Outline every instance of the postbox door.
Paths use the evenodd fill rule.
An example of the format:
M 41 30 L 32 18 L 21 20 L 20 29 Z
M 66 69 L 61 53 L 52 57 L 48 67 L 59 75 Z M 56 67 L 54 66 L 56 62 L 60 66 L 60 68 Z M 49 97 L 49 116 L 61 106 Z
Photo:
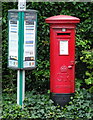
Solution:
M 52 87 L 52 92 L 57 93 L 73 93 L 74 91 L 75 85 L 74 87 L 75 81 L 74 82 L 75 76 L 75 44 L 74 33 L 74 29 L 68 30 L 66 32 L 62 32 L 54 30 L 55 41 L 54 41 L 55 43 L 53 47 L 54 51 L 54 53 L 53 50 L 50 52 L 54 54 L 54 57 L 53 54 L 51 55 L 53 56 L 49 56 L 52 58 L 51 64 L 52 62 L 51 69 L 53 69 L 51 73 L 52 75 L 51 74 L 51 79 L 54 80 L 53 83 L 54 85 Z M 53 67 L 52 65 L 56 65 L 56 67 Z

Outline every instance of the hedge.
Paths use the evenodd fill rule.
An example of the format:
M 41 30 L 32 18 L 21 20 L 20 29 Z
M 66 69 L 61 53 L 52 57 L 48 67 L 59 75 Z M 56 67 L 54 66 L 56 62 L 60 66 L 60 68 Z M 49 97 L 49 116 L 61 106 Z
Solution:
M 74 120 L 78 120 L 80 118 L 91 119 L 93 118 L 92 111 L 92 107 L 88 107 L 93 104 L 92 102 L 91 104 L 91 98 L 93 91 L 93 67 L 92 69 L 93 63 L 93 47 L 92 49 L 93 43 L 93 3 L 91 2 L 27 2 L 27 9 L 33 9 L 38 10 L 38 19 L 37 48 L 37 68 L 33 70 L 29 71 L 26 71 L 26 91 L 35 91 L 35 95 L 33 95 L 33 92 L 26 93 L 29 95 L 25 101 L 25 105 L 26 105 L 23 111 L 22 110 L 19 106 L 14 103 L 9 97 L 4 97 L 8 95 L 6 95 L 2 96 L 7 99 L 5 100 L 4 101 L 3 107 L 4 109 L 3 114 L 3 118 L 6 119 L 13 119 L 13 118 L 17 119 L 21 117 L 27 116 L 30 119 L 44 118 L 45 119 L 55 119 L 63 117 L 69 118 Z M 77 24 L 76 33 L 76 77 L 77 89 L 78 87 L 79 91 L 77 91 L 76 96 L 72 101 L 69 106 L 66 107 L 61 109 L 53 105 L 53 104 L 49 98 L 49 93 L 48 95 L 44 95 L 49 89 L 49 76 L 50 74 L 49 69 L 50 65 L 49 60 L 49 42 L 50 44 L 49 35 L 49 26 L 46 22 L 45 24 L 45 19 L 51 16 L 60 15 L 58 14 L 65 15 L 69 15 L 74 16 L 80 18 L 80 23 Z M 2 72 L 3 92 L 8 94 L 12 94 L 12 95 L 16 93 L 17 86 L 16 83 L 17 82 L 16 77 L 16 70 L 12 70 L 7 68 L 8 42 L 8 25 L 7 27 L 8 20 L 7 16 L 8 14 L 8 10 L 11 9 L 17 9 L 17 3 L 7 2 L 3 2 L 2 5 Z M 43 98 L 44 102 L 42 100 Z M 33 116 L 32 114 L 33 111 Z
M 93 8 L 93 3 L 91 2 L 68 2 L 70 3 L 62 2 L 27 2 L 27 9 L 33 9 L 38 10 L 38 28 L 37 41 L 38 39 L 37 46 L 37 57 L 38 55 L 37 62 L 38 64 L 36 69 L 31 71 L 27 71 L 26 74 L 26 89 L 28 90 L 32 90 L 33 88 L 43 91 L 49 89 L 49 65 L 50 67 L 49 58 L 49 25 L 45 23 L 45 19 L 51 16 L 58 15 L 58 14 L 75 16 L 81 19 L 79 24 L 77 24 L 76 32 L 77 30 L 76 37 L 76 77 L 81 84 L 82 82 L 82 86 L 86 84 L 84 83 L 88 84 L 88 88 L 91 88 L 91 86 L 93 83 L 93 71 L 92 66 L 91 68 L 93 62 L 92 57 L 93 52 L 92 48 L 93 40 L 93 27 L 92 29 L 93 23 L 93 12 L 92 14 Z M 2 40 L 3 46 L 2 50 L 3 54 L 3 88 L 6 89 L 8 88 L 14 90 L 13 88 L 15 87 L 16 89 L 16 71 L 8 69 L 7 66 L 7 53 L 8 45 L 7 47 L 8 42 L 7 19 L 8 10 L 11 9 L 17 9 L 17 3 L 12 3 L 8 2 L 10 3 L 2 3 L 3 12 L 2 29 L 3 29 L 2 36 L 3 36 Z M 85 73 L 89 73 L 88 75 Z

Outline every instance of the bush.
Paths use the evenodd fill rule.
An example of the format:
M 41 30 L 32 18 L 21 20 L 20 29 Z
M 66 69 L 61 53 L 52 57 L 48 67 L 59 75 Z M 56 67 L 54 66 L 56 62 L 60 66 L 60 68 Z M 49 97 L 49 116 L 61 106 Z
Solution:
M 93 92 L 93 49 L 87 51 L 86 50 L 84 51 L 82 51 L 83 56 L 79 58 L 85 63 L 86 63 L 87 67 L 87 70 L 85 71 L 86 79 L 85 77 L 85 82 L 88 86 L 89 84 L 89 90 L 92 94 Z
M 93 116 L 93 97 L 90 93 L 85 90 L 87 89 L 77 89 L 76 93 L 75 94 L 74 98 L 72 97 L 70 102 L 68 106 L 67 104 L 64 108 L 59 106 L 54 106 L 53 102 L 49 97 L 49 93 L 45 94 L 39 94 L 35 91 L 29 92 L 26 93 L 26 97 L 24 103 L 24 108 L 22 111 L 21 107 L 15 104 L 16 97 L 14 94 L 14 97 L 7 95 L 4 96 L 3 107 L 2 119 L 3 118 L 9 120 L 15 119 L 15 120 L 19 119 L 20 120 L 21 118 L 33 120 L 39 119 L 48 120 L 62 120 L 60 119 L 64 118 L 64 120 L 70 120 L 68 119 L 75 120 L 92 120 Z
M 2 63 L 3 69 L 2 67 L 3 81 L 3 91 L 9 94 L 3 95 L 4 99 L 2 107 L 3 105 L 3 111 L 2 118 L 11 120 L 13 119 L 17 120 L 18 119 L 24 118 L 35 119 L 35 120 L 39 118 L 42 119 L 52 119 L 56 120 L 66 118 L 65 120 L 69 119 L 74 120 L 85 119 L 89 120 L 88 119 L 92 120 L 93 116 L 92 111 L 93 113 L 93 104 L 91 99 L 93 99 L 91 94 L 88 92 L 92 93 L 93 89 L 92 85 L 93 83 L 93 71 L 92 67 L 93 63 L 92 61 L 93 55 L 92 49 L 93 41 L 93 12 L 92 14 L 93 8 L 93 3 L 91 2 L 79 2 L 81 3 L 73 2 L 67 2 L 69 3 L 61 2 L 27 2 L 27 9 L 33 9 L 38 10 L 38 33 L 37 40 L 38 38 L 37 47 L 37 62 L 38 64 L 36 69 L 32 71 L 26 71 L 26 89 L 27 91 L 34 90 L 36 90 L 31 92 L 27 92 L 25 102 L 25 106 L 23 111 L 20 106 L 16 105 L 15 102 L 16 96 L 12 97 L 16 90 L 16 72 L 17 71 L 8 69 L 7 66 L 8 36 L 8 30 L 7 21 L 8 23 L 7 14 L 9 9 L 17 9 L 17 3 L 11 3 L 3 2 L 2 5 L 3 10 L 2 25 L 2 54 L 3 58 Z M 60 109 L 60 106 L 54 106 L 52 101 L 49 98 L 49 94 L 44 95 L 49 88 L 49 73 L 50 75 L 49 68 L 50 64 L 49 63 L 49 25 L 45 23 L 45 18 L 52 16 L 57 15 L 59 14 L 75 16 L 79 18 L 80 18 L 80 22 L 77 26 L 76 31 L 77 31 L 76 38 L 76 77 L 78 82 L 77 83 L 78 89 L 75 95 L 75 96 L 69 104 L 69 105 L 64 107 Z M 79 90 L 80 85 L 83 88 L 89 88 L 89 92 L 85 89 Z M 36 91 L 41 91 L 39 92 Z
M 93 33 L 92 35 L 93 29 L 92 30 L 93 19 L 92 15 L 93 7 L 93 3 L 85 2 L 78 3 L 76 2 L 70 2 L 66 3 L 62 2 L 27 2 L 27 9 L 33 9 L 38 10 L 38 26 L 37 41 L 38 39 L 37 46 L 37 62 L 38 64 L 36 69 L 32 71 L 27 71 L 26 74 L 26 90 L 31 90 L 36 88 L 37 91 L 41 90 L 42 92 L 47 91 L 48 88 L 49 90 L 49 65 L 50 67 L 49 60 L 49 25 L 45 23 L 45 19 L 51 16 L 57 15 L 59 14 L 75 16 L 81 19 L 79 24 L 77 24 L 76 32 L 77 30 L 76 39 L 76 76 L 78 80 L 82 80 L 84 84 L 86 79 L 88 84 L 91 78 L 89 79 L 86 78 L 86 73 L 87 71 L 90 72 L 91 70 L 92 69 L 87 67 L 87 63 L 83 61 L 84 60 L 79 58 L 82 57 L 88 61 L 89 60 L 85 57 L 87 54 L 88 53 L 84 54 L 83 53 L 82 51 L 90 51 L 92 50 L 93 38 Z M 13 3 L 9 2 L 10 3 L 4 2 L 2 4 L 3 12 L 2 17 L 3 15 L 2 24 L 2 31 L 3 29 L 2 36 L 2 41 L 3 47 L 2 45 L 3 63 L 3 88 L 6 89 L 12 89 L 14 92 L 16 89 L 16 71 L 8 69 L 7 66 L 7 62 L 8 36 L 8 28 L 7 24 L 8 20 L 7 18 L 8 10 L 11 9 L 17 9 L 17 3 Z M 91 66 L 91 63 L 88 63 L 89 66 Z M 13 89 L 14 87 L 15 89 L 15 90 Z

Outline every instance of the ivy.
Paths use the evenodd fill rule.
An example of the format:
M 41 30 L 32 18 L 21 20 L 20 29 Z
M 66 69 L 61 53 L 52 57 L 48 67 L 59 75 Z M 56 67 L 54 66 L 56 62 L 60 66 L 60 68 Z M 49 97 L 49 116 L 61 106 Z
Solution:
M 61 120 L 59 119 L 67 120 L 71 119 L 72 120 L 79 120 L 83 119 L 92 120 L 93 114 L 93 103 L 91 98 L 93 98 L 93 97 L 90 93 L 85 90 L 87 89 L 81 89 L 80 91 L 79 87 L 76 91 L 75 96 L 73 97 L 71 97 L 71 101 L 70 101 L 68 106 L 67 104 L 64 108 L 59 106 L 54 106 L 54 104 L 52 100 L 50 99 L 49 94 L 50 93 L 44 94 L 37 94 L 37 92 L 35 91 L 27 92 L 26 95 L 24 103 L 24 109 L 22 109 L 20 105 L 15 104 L 16 99 L 16 95 L 10 94 L 5 94 L 4 96 L 3 105 L 2 118 L 7 119 L 16 119 L 14 120 L 21 119 L 29 119 L 34 120 L 38 119 L 47 120 L 49 119 L 54 120 Z

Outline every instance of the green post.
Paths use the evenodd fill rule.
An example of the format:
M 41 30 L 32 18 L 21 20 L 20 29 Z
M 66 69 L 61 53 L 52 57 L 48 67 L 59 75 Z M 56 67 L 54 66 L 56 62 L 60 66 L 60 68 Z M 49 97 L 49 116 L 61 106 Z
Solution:
M 17 70 L 17 104 L 22 106 L 23 108 L 23 103 L 25 95 L 25 70 L 22 69 L 23 67 L 23 59 L 24 47 L 23 49 L 24 41 L 24 12 L 21 11 L 21 10 L 25 10 L 26 8 L 26 0 L 21 0 L 23 1 L 19 0 L 18 3 L 18 8 L 20 11 L 18 16 L 19 16 L 19 44 L 18 53 L 19 51 L 18 60 L 18 67 L 21 68 L 20 70 Z
M 22 106 L 23 108 L 23 104 L 25 93 L 24 95 L 25 91 L 25 70 L 18 70 L 17 73 L 17 104 Z
M 37 29 L 36 25 L 37 19 L 37 11 L 35 10 L 26 10 L 26 0 L 18 0 L 18 10 L 13 9 L 8 11 L 9 13 L 8 12 L 9 25 L 8 29 L 9 33 L 8 38 L 9 39 L 8 44 L 9 47 L 8 52 L 8 67 L 12 69 L 16 69 L 17 71 L 17 104 L 23 107 L 23 103 L 25 94 L 25 70 L 31 70 L 35 68 L 36 68 L 36 35 Z

